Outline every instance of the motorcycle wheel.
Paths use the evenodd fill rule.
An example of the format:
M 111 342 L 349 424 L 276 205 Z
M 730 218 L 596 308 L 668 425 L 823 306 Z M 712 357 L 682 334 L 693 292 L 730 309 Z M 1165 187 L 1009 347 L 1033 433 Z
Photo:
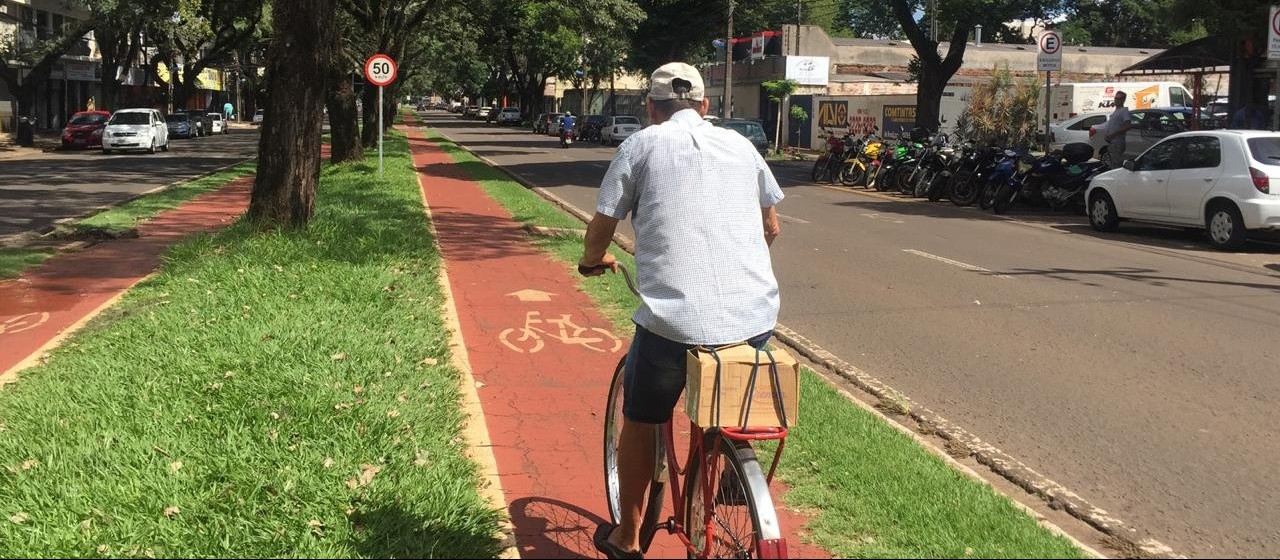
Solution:
M 929 201 L 936 202 L 942 199 L 943 195 L 947 190 L 949 182 L 949 177 L 939 172 L 931 181 L 927 190 L 927 196 Z
M 847 186 L 854 186 L 862 183 L 866 178 L 866 173 L 865 169 L 861 168 L 854 164 L 848 164 L 843 167 L 841 177 L 841 183 Z
M 895 167 L 888 170 L 883 170 L 879 172 L 876 178 L 874 186 L 875 190 L 881 192 L 886 192 L 892 190 L 896 182 L 896 178 L 897 172 Z
M 816 160 L 811 171 L 810 177 L 812 182 L 819 182 L 822 173 L 826 168 L 827 155 L 823 155 Z
M 986 182 L 979 191 L 978 202 L 980 209 L 985 210 L 990 209 L 994 204 L 996 192 L 1003 185 L 994 184 L 991 182 Z
M 976 202 L 979 194 L 979 189 L 974 183 L 972 174 L 964 174 L 956 177 L 950 189 L 950 199 L 953 204 L 959 206 L 971 206 Z
M 932 183 L 935 173 L 930 170 L 924 170 L 919 173 L 913 186 L 913 196 L 922 198 L 927 196 L 929 187 Z
M 1010 185 L 1006 183 L 997 189 L 994 197 L 993 210 L 995 214 L 1001 215 L 1007 213 L 1013 204 L 1013 198 L 1015 194 Z
M 897 191 L 905 195 L 911 195 L 913 191 L 913 179 L 917 174 L 916 172 L 917 168 L 913 168 L 910 172 L 903 170 L 897 177 Z

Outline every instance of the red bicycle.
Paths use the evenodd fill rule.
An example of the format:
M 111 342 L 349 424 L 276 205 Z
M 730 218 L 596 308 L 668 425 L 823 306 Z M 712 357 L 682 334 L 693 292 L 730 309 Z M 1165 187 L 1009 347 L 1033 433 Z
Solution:
M 769 486 L 785 448 L 786 427 L 737 427 L 703 428 L 690 421 L 690 446 L 682 464 L 676 445 L 672 420 L 657 427 L 655 462 L 641 529 L 641 550 L 647 552 L 656 533 L 661 529 L 678 537 L 690 558 L 787 558 L 787 547 L 774 507 Z M 621 510 L 617 453 L 623 418 L 622 403 L 623 358 L 616 368 L 609 392 L 605 415 L 604 464 L 607 499 L 612 522 L 616 525 L 621 518 Z M 779 444 L 766 476 L 752 446 L 753 441 L 776 440 Z M 661 519 L 665 496 L 669 489 L 674 514 L 665 520 Z M 636 292 L 631 276 L 626 269 L 620 267 L 629 288 Z

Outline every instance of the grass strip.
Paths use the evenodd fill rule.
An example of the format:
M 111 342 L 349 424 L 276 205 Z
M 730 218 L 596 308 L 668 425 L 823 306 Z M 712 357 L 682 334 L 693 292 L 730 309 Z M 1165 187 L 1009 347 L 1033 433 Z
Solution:
M 249 161 L 204 177 L 179 184 L 158 192 L 138 198 L 93 215 L 63 227 L 64 231 L 73 234 L 90 230 L 103 230 L 113 233 L 118 233 L 129 230 L 163 212 L 174 208 L 202 194 L 216 190 L 233 180 L 253 174 L 256 168 L 256 161 Z
M 879 557 L 1076 558 L 1084 555 L 1066 539 L 1056 536 L 991 488 L 970 479 L 873 414 L 853 404 L 807 367 L 802 374 L 802 421 L 789 438 L 780 473 L 791 489 L 786 504 L 811 514 L 808 538 L 839 557 Z M 489 194 L 523 223 L 554 228 L 583 228 L 581 223 L 544 199 L 431 130 L 427 136 L 442 146 Z M 578 286 L 589 294 L 622 333 L 631 329 L 629 315 L 639 303 L 619 278 L 579 280 Z M 582 238 L 573 234 L 537 238 L 537 243 L 572 269 L 581 255 Z M 632 256 L 615 247 L 610 249 L 621 261 L 633 267 Z
M 502 547 L 495 537 L 501 513 L 488 507 L 476 490 L 480 482 L 475 465 L 464 457 L 457 373 L 451 366 L 438 279 L 440 259 L 425 220 L 416 176 L 403 134 L 388 136 L 386 179 L 379 182 L 370 163 L 324 166 L 313 222 L 306 231 L 259 232 L 242 222 L 216 234 L 195 236 L 173 248 L 158 276 L 138 286 L 121 302 L 0 393 L 0 557 L 494 557 Z
M 10 248 L 0 249 L 0 280 L 16 277 L 29 267 L 35 266 L 57 253 L 56 249 L 48 247 L 41 247 L 37 248 L 26 248 L 16 249 Z

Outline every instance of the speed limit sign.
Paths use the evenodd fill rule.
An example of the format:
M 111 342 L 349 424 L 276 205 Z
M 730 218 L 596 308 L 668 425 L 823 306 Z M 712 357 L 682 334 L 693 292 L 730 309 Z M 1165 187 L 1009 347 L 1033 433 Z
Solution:
M 390 84 L 395 81 L 397 71 L 395 62 L 389 56 L 382 54 L 376 54 L 367 60 L 365 66 L 365 76 L 369 83 L 378 86 L 385 86 Z

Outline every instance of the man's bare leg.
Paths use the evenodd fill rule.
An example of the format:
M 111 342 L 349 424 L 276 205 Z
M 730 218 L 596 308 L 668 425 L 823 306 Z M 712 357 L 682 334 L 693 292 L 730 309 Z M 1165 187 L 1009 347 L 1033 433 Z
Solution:
M 624 419 L 623 425 L 619 440 L 618 465 L 620 484 L 621 518 L 618 526 L 609 537 L 609 542 L 620 549 L 630 552 L 640 551 L 639 538 L 640 524 L 642 520 L 642 509 L 655 466 L 655 442 L 656 426 Z

